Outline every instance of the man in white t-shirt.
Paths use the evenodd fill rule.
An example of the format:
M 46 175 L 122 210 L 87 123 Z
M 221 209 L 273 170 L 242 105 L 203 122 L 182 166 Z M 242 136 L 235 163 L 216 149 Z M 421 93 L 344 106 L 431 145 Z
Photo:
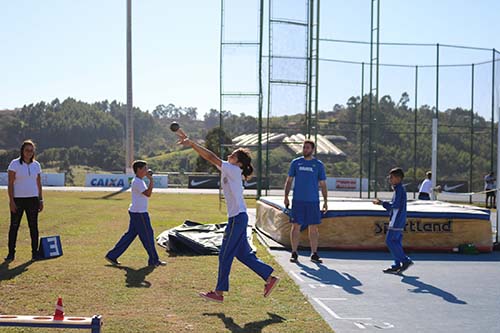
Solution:
M 114 265 L 120 265 L 118 258 L 122 255 L 138 235 L 149 256 L 148 265 L 154 267 L 167 264 L 159 259 L 155 246 L 155 239 L 148 211 L 148 202 L 149 198 L 152 194 L 154 184 L 152 174 L 148 170 L 146 161 L 138 160 L 133 163 L 133 168 L 135 176 L 131 184 L 132 201 L 129 207 L 129 213 L 130 217 L 129 228 L 125 234 L 121 238 L 112 250 L 110 250 L 104 258 Z M 146 176 L 149 180 L 149 186 L 147 186 L 143 179 Z
M 432 189 L 432 173 L 433 172 L 429 171 L 426 174 L 426 178 L 421 184 L 419 190 L 419 194 L 418 199 L 421 200 L 431 200 L 433 190 Z
M 32 260 L 39 260 L 38 247 L 39 240 L 38 221 L 38 213 L 43 210 L 43 203 L 41 177 L 41 166 L 35 159 L 35 145 L 31 140 L 27 140 L 22 143 L 20 157 L 12 160 L 8 167 L 8 189 L 10 213 L 11 217 L 10 222 L 8 246 L 9 252 L 5 260 L 12 261 L 15 259 L 15 253 L 18 230 L 22 219 L 23 213 L 26 212 L 31 239 L 32 255 Z

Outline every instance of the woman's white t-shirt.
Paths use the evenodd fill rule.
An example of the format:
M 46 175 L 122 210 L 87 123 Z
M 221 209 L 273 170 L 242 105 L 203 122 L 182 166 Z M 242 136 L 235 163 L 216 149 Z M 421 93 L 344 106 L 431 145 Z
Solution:
M 221 172 L 221 181 L 222 187 L 226 202 L 227 207 L 228 217 L 233 217 L 239 214 L 239 213 L 246 212 L 246 207 L 245 202 L 243 197 L 243 193 L 242 172 L 240 167 L 232 164 L 226 161 L 222 161 L 222 164 L 220 168 Z
M 38 175 L 42 172 L 39 162 L 35 161 L 29 163 L 23 162 L 21 165 L 20 161 L 20 157 L 11 161 L 8 167 L 8 171 L 13 171 L 15 174 L 14 187 L 13 185 L 14 194 L 14 198 L 18 198 L 39 197 L 39 191 L 37 183 L 37 179 Z

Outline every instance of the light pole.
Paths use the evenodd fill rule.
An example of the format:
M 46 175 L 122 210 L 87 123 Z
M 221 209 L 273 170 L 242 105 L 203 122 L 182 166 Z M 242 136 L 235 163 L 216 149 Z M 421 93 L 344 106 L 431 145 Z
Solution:
M 133 121 L 133 113 L 132 76 L 132 32 L 131 11 L 132 7 L 131 0 L 127 0 L 127 30 L 126 35 L 127 51 L 126 49 L 127 57 L 127 105 L 125 119 L 125 133 L 126 131 L 125 140 L 125 173 L 132 173 L 132 165 L 134 158 L 134 144 Z

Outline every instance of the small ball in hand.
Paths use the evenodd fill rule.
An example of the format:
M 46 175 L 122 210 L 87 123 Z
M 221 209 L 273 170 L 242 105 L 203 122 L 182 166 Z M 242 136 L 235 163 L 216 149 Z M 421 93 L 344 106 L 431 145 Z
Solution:
M 176 132 L 180 127 L 180 125 L 176 122 L 172 122 L 170 126 L 170 130 L 174 132 Z

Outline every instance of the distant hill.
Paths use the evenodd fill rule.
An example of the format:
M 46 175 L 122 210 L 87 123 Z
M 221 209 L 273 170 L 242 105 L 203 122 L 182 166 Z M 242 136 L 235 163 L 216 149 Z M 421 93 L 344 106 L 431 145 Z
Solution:
M 103 170 L 121 170 L 124 164 L 123 149 L 125 105 L 116 101 L 104 101 L 89 103 L 69 98 L 61 102 L 57 100 L 27 105 L 17 109 L 0 111 L 0 169 L 5 170 L 10 160 L 17 155 L 20 142 L 24 139 L 31 138 L 38 144 L 38 158 L 46 167 L 66 172 L 70 172 L 73 165 L 86 166 Z M 208 167 L 196 162 L 196 156 L 192 151 L 182 150 L 175 144 L 177 138 L 168 128 L 172 120 L 176 120 L 194 139 L 204 139 L 209 131 L 219 125 L 219 112 L 213 108 L 200 117 L 195 107 L 180 107 L 170 104 L 157 106 L 151 113 L 134 108 L 135 149 L 137 157 L 146 158 L 157 171 L 191 171 Z M 335 143 L 347 156 L 344 161 L 330 161 L 324 156 L 329 176 L 359 177 L 360 156 L 362 156 L 366 176 L 368 137 L 369 128 L 368 97 L 353 96 L 343 105 L 334 105 L 332 111 L 319 111 L 318 132 L 331 138 L 343 138 Z M 380 177 L 379 182 L 384 183 L 384 174 L 393 166 L 399 165 L 412 177 L 414 168 L 414 110 L 408 106 L 409 99 L 403 95 L 397 104 L 390 96 L 383 96 L 379 102 L 380 113 L 376 115 L 378 125 L 373 127 L 373 140 L 377 148 L 377 166 Z M 468 180 L 470 158 L 470 110 L 456 108 L 440 111 L 438 175 L 443 179 Z M 482 189 L 482 178 L 490 169 L 490 122 L 477 114 L 474 117 L 473 173 L 475 190 Z M 431 122 L 435 109 L 424 104 L 417 111 L 417 175 L 420 179 L 430 167 L 431 157 Z M 231 111 L 223 111 L 224 132 L 227 137 L 233 138 L 246 133 L 258 133 L 258 124 L 256 118 Z M 264 167 L 269 166 L 267 173 L 276 184 L 281 184 L 290 160 L 295 157 L 290 151 L 278 146 L 270 151 L 268 164 L 264 159 Z M 269 123 L 269 132 L 291 134 L 304 133 L 306 123 L 303 113 L 271 118 L 263 124 Z M 361 104 L 364 108 L 363 128 L 364 136 L 360 142 Z M 359 151 L 360 143 L 363 143 L 363 153 Z M 256 159 L 256 150 L 252 148 Z

